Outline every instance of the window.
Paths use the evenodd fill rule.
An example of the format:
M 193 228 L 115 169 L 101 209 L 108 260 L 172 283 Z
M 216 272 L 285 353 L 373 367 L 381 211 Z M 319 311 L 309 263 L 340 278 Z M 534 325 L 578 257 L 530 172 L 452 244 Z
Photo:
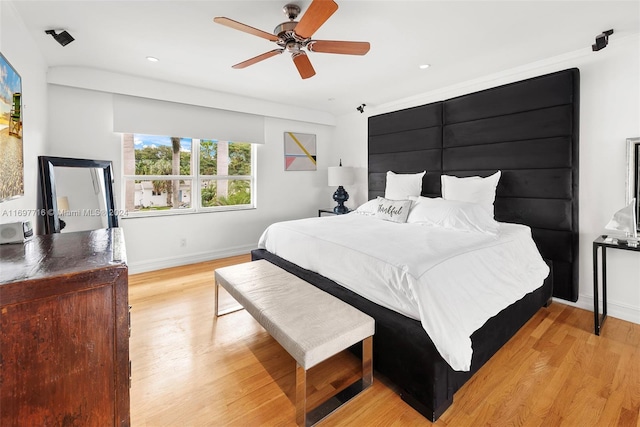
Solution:
M 126 133 L 122 135 L 123 149 L 123 172 L 125 209 L 136 216 L 165 213 L 197 212 L 246 208 L 252 208 L 254 204 L 254 177 L 253 172 L 254 144 L 215 140 L 210 140 Z

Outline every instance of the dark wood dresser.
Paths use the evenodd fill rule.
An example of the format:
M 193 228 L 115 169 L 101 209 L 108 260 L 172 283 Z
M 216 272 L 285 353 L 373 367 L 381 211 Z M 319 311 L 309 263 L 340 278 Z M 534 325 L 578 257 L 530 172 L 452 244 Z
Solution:
M 0 245 L 0 426 L 126 426 L 130 425 L 129 404 L 129 384 L 130 380 L 129 341 L 128 273 L 122 229 L 115 228 L 82 232 L 37 236 L 23 244 Z

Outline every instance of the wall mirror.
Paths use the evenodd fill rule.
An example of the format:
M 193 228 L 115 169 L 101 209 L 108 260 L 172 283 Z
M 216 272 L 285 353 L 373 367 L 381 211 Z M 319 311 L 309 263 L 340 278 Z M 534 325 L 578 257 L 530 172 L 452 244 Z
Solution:
M 628 205 L 634 197 L 636 200 L 636 216 L 637 222 L 636 227 L 640 232 L 640 137 L 632 138 L 627 139 L 627 197 L 626 201 Z
M 40 188 L 39 208 L 43 214 L 38 216 L 38 233 L 47 234 L 65 232 L 70 232 L 117 227 L 118 222 L 117 214 L 114 203 L 112 183 L 113 178 L 111 161 L 42 156 L 38 160 Z

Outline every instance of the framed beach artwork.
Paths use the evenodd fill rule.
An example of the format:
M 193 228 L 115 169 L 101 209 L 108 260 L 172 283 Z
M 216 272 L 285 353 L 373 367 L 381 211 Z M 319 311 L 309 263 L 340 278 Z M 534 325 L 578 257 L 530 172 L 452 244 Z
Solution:
M 4 56 L 0 52 L 0 201 L 6 200 L 22 196 L 24 192 L 23 143 L 22 93 L 21 77 Z
M 293 132 L 284 132 L 284 149 L 285 171 L 314 171 L 317 169 L 316 164 L 316 135 Z

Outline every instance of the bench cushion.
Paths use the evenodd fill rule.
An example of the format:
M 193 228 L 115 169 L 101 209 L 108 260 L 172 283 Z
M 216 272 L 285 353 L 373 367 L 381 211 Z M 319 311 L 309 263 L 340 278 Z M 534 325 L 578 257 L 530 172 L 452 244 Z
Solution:
M 265 260 L 261 260 L 217 269 L 215 273 L 216 282 L 225 288 L 287 351 L 305 370 L 374 334 L 374 319 L 349 305 Z

